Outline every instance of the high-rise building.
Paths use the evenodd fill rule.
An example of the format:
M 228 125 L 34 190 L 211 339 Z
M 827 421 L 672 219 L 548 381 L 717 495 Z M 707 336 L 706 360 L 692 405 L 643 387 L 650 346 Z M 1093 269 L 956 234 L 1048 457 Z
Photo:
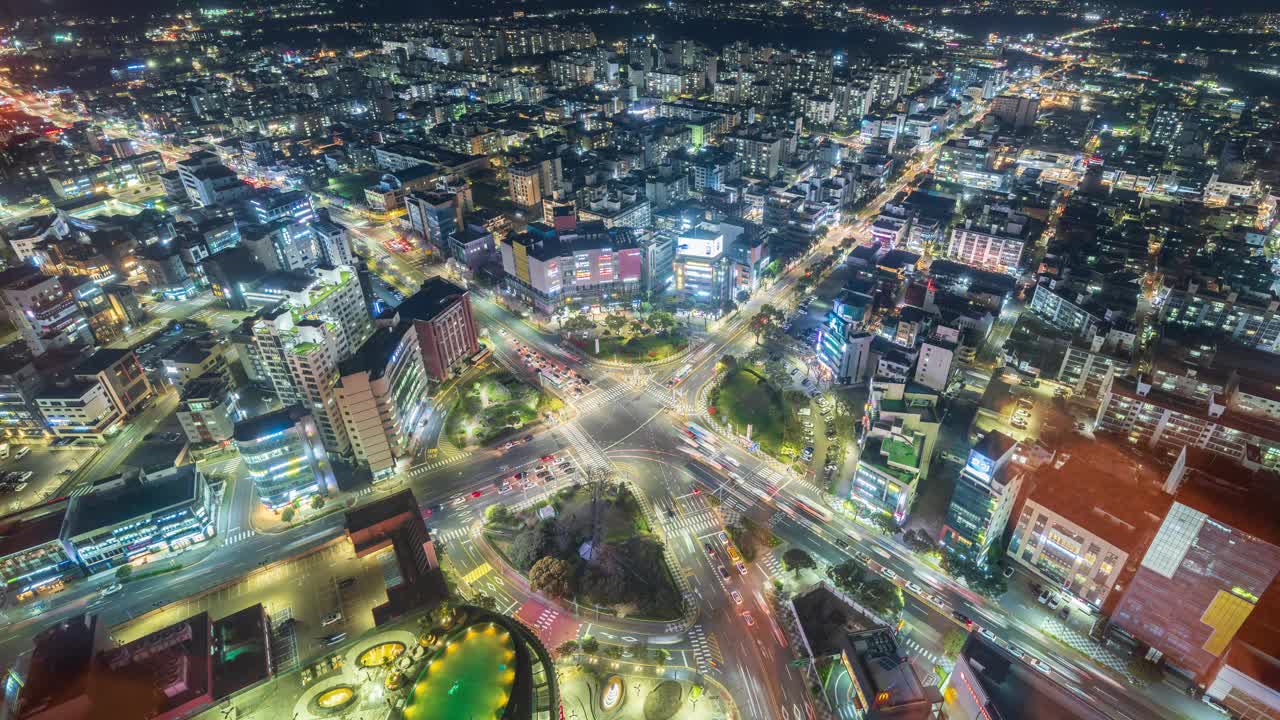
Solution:
M 281 305 L 280 310 L 269 313 L 275 318 L 286 312 L 293 324 L 308 319 L 334 323 L 335 340 L 340 360 L 348 357 L 367 340 L 374 330 L 357 273 L 351 266 L 317 267 L 305 273 L 280 273 L 264 279 L 257 290 L 246 294 L 248 301 L 257 304 Z
M 338 348 L 334 336 L 334 324 L 313 320 L 303 320 L 292 329 L 284 356 L 299 403 L 310 410 L 320 428 L 325 448 L 331 453 L 346 454 L 350 447 L 349 435 L 337 401 L 336 388 L 338 381 Z
M 262 503 L 272 509 L 279 508 L 296 499 L 315 494 L 327 495 L 337 490 L 333 468 L 328 459 L 315 418 L 302 407 L 294 406 L 235 423 L 234 440 Z
M 988 552 L 995 543 L 1000 542 L 1023 483 L 1024 472 L 1010 462 L 1017 446 L 1016 441 L 998 431 L 990 431 L 970 451 L 965 465 L 956 481 L 941 537 L 943 544 L 969 554 L 981 565 L 986 562 Z
M 776 177 L 781 167 L 783 148 L 783 139 L 772 131 L 762 127 L 752 126 L 737 130 L 725 136 L 724 145 L 733 151 L 741 161 L 741 172 L 747 176 L 771 179 Z
M 349 233 L 346 227 L 332 220 L 327 209 L 319 209 L 317 213 L 317 219 L 307 224 L 319 253 L 319 260 L 322 264 L 334 267 L 346 266 L 355 267 L 358 263 L 352 249 Z
M 421 439 L 417 433 L 430 411 L 429 381 L 413 321 L 403 320 L 394 326 L 380 328 L 353 357 L 340 364 L 340 378 L 335 393 L 355 458 L 369 466 L 375 482 L 394 474 L 396 459 L 417 450 Z
M 540 206 L 544 193 L 541 182 L 541 169 L 539 164 L 534 162 L 512 164 L 508 169 L 509 181 L 509 192 L 512 203 L 523 208 L 534 208 Z
M 433 191 L 424 193 L 412 192 L 406 195 L 404 201 L 410 226 L 423 240 L 427 245 L 441 252 L 448 252 L 450 237 L 458 232 L 463 223 L 463 209 L 455 193 Z
M 429 279 L 418 292 L 408 298 L 396 308 L 387 312 L 382 319 L 397 324 L 407 321 L 412 321 L 420 347 L 422 361 L 429 376 L 438 381 L 446 379 L 459 365 L 479 352 L 477 329 L 468 291 L 438 276 Z
M 1034 97 L 1002 95 L 992 99 L 990 112 L 993 116 L 1017 130 L 1029 128 L 1035 124 L 1039 108 L 1039 99 Z

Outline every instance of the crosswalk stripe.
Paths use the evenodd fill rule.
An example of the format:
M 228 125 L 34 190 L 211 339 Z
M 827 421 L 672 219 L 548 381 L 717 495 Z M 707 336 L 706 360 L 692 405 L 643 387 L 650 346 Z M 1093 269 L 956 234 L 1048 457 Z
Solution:
M 491 566 L 486 562 L 485 562 L 468 573 L 463 578 L 464 581 L 469 584 L 473 583 L 491 571 Z

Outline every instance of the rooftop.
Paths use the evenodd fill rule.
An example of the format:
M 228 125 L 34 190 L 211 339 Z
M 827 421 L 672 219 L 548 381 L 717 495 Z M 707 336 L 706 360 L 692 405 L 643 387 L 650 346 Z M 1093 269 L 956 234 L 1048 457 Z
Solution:
M 443 278 L 436 276 L 427 280 L 418 291 L 404 300 L 399 306 L 384 312 L 383 317 L 385 318 L 397 315 L 404 320 L 418 320 L 429 321 L 434 319 L 460 299 L 468 291 Z
M 293 427 L 304 417 L 311 414 L 301 406 L 292 406 L 244 420 L 236 424 L 234 430 L 234 439 L 238 442 L 249 442 L 273 433 L 285 431 Z
M 128 478 L 120 485 L 99 489 L 91 493 L 79 496 L 72 500 L 65 533 L 66 537 L 73 537 L 103 529 L 192 500 L 197 494 L 197 473 L 194 464 L 178 467 L 175 472 L 150 480 Z

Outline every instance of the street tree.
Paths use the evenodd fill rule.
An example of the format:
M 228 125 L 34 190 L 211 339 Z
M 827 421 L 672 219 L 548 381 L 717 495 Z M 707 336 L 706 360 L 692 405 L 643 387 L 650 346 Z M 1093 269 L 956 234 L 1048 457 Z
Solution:
M 507 525 L 512 523 L 515 517 L 513 512 L 504 504 L 495 504 L 488 507 L 485 511 L 484 517 L 486 524 L 495 525 Z
M 560 326 L 562 332 L 570 334 L 576 334 L 585 337 L 586 334 L 595 329 L 595 322 L 583 314 L 579 313 L 575 313 L 562 321 Z
M 646 319 L 647 324 L 657 332 L 662 333 L 670 333 L 676 326 L 677 322 L 675 317 L 672 313 L 664 311 L 655 311 L 649 315 Z
M 791 548 L 783 553 L 782 561 L 785 568 L 792 571 L 794 575 L 798 575 L 799 572 L 804 569 L 813 569 L 817 567 L 816 561 L 809 553 L 800 548 Z
M 740 304 L 746 303 L 750 299 L 750 295 L 748 291 L 744 290 L 739 290 L 735 296 L 735 300 Z
M 901 528 L 895 519 L 889 514 L 885 513 L 875 513 L 868 520 L 881 531 L 889 535 L 895 535 Z
M 529 571 L 529 582 L 532 589 L 560 599 L 568 597 L 572 592 L 572 569 L 566 561 L 555 557 L 543 557 L 533 564 Z
M 629 322 L 625 315 L 618 313 L 612 313 L 605 318 L 604 323 L 607 329 L 611 332 L 615 334 L 619 333 Z
M 968 637 L 967 633 L 956 628 L 951 628 L 945 635 L 943 639 L 943 654 L 948 658 L 954 658 L 959 655 L 964 644 Z

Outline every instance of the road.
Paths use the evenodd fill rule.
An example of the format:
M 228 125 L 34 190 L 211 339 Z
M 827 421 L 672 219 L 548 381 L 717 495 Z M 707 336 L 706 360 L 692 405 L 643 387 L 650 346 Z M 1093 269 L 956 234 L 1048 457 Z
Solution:
M 802 547 L 826 566 L 852 558 L 877 571 L 892 570 L 907 597 L 907 622 L 927 653 L 950 628 L 965 628 L 955 614 L 968 616 L 999 641 L 1046 663 L 1056 680 L 1098 703 L 1117 719 L 1172 715 L 1165 692 L 1124 685 L 1112 671 L 1067 648 L 995 602 L 975 595 L 931 568 L 899 544 L 832 510 L 839 503 L 770 459 L 751 454 L 733 438 L 714 439 L 717 456 L 736 468 L 735 474 L 693 461 L 683 451 L 682 429 L 706 413 L 698 399 L 714 379 L 716 362 L 725 354 L 745 354 L 755 342 L 747 323 L 763 304 L 794 305 L 802 261 L 730 316 L 707 328 L 686 357 L 638 372 L 585 363 L 566 355 L 557 338 L 537 330 L 476 291 L 475 307 L 484 327 L 508 331 L 495 340 L 498 360 L 521 372 L 511 350 L 516 339 L 593 379 L 591 393 L 565 398 L 569 409 L 565 421 L 535 434 L 532 442 L 509 450 L 479 449 L 455 465 L 427 461 L 406 469 L 404 481 L 426 507 L 439 506 L 429 520 L 447 556 L 469 587 L 493 596 L 502 610 L 518 614 L 534 606 L 554 614 L 557 632 L 597 636 L 607 643 L 641 642 L 670 648 L 682 663 L 715 676 L 729 689 L 743 718 L 802 720 L 817 717 L 804 681 L 789 663 L 793 659 L 768 596 L 774 569 L 768 557 L 725 579 L 719 569 L 728 560 L 715 544 L 727 520 L 744 514 L 767 526 L 788 547 Z M 530 491 L 499 493 L 496 481 L 548 454 L 571 456 L 577 468 L 609 467 L 632 482 L 657 519 L 656 528 L 671 553 L 692 607 L 689 623 L 619 619 L 537 596 L 486 547 L 477 530 L 487 506 L 531 501 L 555 489 L 555 482 Z M 267 562 L 297 555 L 340 534 L 340 513 L 272 535 L 249 534 L 236 542 L 215 542 L 190 554 L 193 561 L 171 574 L 141 579 L 98 609 L 109 626 L 227 581 Z M 14 607 L 0 636 L 0 656 L 9 657 L 28 646 L 34 631 L 86 609 L 109 578 L 95 578 L 76 584 L 47 600 L 44 608 Z M 385 246 L 395 230 L 334 209 L 335 219 L 351 226 L 358 253 L 371 260 L 384 280 L 401 292 L 413 292 L 430 271 L 419 258 L 391 254 Z M 857 214 L 852 223 L 835 228 L 807 256 L 813 259 L 834 251 L 843 238 L 865 239 L 868 219 L 933 165 L 937 146 L 907 165 L 901 177 Z M 218 530 L 225 534 L 243 533 L 253 500 L 250 484 L 238 476 L 229 488 Z M 83 471 L 86 477 L 113 467 L 148 430 L 139 422 Z M 673 390 L 667 383 L 686 365 L 683 382 Z

